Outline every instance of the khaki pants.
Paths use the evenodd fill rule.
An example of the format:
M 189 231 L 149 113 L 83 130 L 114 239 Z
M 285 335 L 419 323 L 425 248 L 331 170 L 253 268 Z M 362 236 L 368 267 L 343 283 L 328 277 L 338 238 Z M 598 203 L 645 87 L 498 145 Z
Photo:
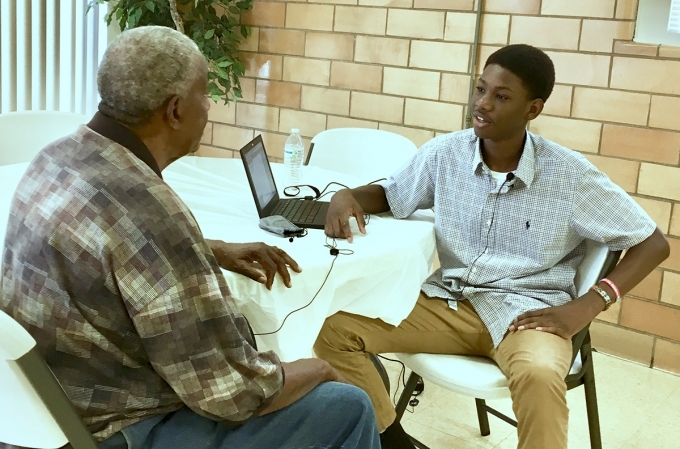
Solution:
M 317 356 L 327 361 L 351 382 L 365 390 L 373 402 L 381 432 L 393 422 L 396 416 L 391 400 L 378 373 L 369 358 L 369 353 L 425 353 L 479 355 L 493 359 L 508 378 L 514 412 L 518 421 L 519 449 L 567 449 L 568 410 L 566 402 L 566 385 L 564 380 L 569 371 L 572 353 L 571 341 L 552 334 L 530 330 L 508 333 L 498 348 L 494 348 L 490 335 L 485 326 L 468 301 L 458 301 L 458 311 L 451 310 L 446 301 L 428 298 L 421 293 L 416 305 L 408 317 L 397 328 L 380 320 L 339 312 L 326 320 L 314 347 Z

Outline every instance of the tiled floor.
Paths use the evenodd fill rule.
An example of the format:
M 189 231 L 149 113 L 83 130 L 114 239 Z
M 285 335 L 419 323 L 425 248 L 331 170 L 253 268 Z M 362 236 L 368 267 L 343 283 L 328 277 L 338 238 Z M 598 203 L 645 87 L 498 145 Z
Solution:
M 597 352 L 594 356 L 596 381 L 603 445 L 603 449 L 680 449 L 680 377 L 655 370 Z M 425 390 L 419 397 L 420 402 L 413 413 L 405 413 L 402 423 L 407 431 L 432 449 L 516 449 L 517 440 L 515 428 L 490 415 L 491 434 L 486 437 L 480 436 L 473 399 L 438 387 L 427 382 Z M 568 392 L 568 402 L 570 409 L 569 449 L 590 449 L 583 388 L 579 387 Z M 491 406 L 512 416 L 510 400 L 488 401 Z M 391 378 L 391 383 L 394 389 L 400 368 L 395 362 L 384 362 Z

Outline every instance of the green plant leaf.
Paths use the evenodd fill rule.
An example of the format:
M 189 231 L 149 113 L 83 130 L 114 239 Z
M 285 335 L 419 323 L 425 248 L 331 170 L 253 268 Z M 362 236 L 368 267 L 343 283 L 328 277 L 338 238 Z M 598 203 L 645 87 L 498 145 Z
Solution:
M 214 29 L 207 30 L 203 37 L 207 40 L 207 39 L 211 39 L 214 35 L 215 31 Z
M 147 0 L 146 2 L 146 6 L 149 11 L 154 12 L 155 10 L 155 3 L 151 0 Z

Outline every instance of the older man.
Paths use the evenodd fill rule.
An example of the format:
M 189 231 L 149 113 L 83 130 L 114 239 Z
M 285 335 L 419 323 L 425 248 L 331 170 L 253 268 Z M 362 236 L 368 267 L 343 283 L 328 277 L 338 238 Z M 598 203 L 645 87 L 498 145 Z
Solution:
M 372 405 L 364 392 L 346 383 L 329 364 L 316 358 L 283 364 L 273 352 L 258 352 L 246 318 L 237 310 L 220 270 L 220 264 L 245 272 L 270 286 L 277 269 L 290 284 L 286 263 L 296 270 L 300 269 L 283 251 L 265 246 L 236 248 L 204 239 L 189 209 L 163 181 L 161 171 L 175 160 L 196 149 L 207 121 L 207 63 L 191 39 L 166 27 L 145 27 L 122 33 L 107 50 L 98 75 L 101 109 L 87 126 L 45 148 L 30 165 L 15 194 L 4 248 L 2 308 L 34 335 L 42 354 L 102 448 L 378 448 L 379 438 Z M 265 274 L 254 271 L 246 262 L 256 258 L 269 268 Z

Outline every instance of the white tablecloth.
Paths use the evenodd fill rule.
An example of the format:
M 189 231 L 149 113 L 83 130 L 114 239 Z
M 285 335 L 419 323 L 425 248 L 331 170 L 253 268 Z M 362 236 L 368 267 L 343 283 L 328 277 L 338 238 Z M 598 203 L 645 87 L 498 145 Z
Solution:
M 372 216 L 365 235 L 359 234 L 354 222 L 355 239 L 353 244 L 337 239 L 338 247 L 354 250 L 354 255 L 339 256 L 326 283 L 310 306 L 289 316 L 281 330 L 274 335 L 258 337 L 259 345 L 276 351 L 284 362 L 312 356 L 312 346 L 325 318 L 340 310 L 375 318 L 396 325 L 408 315 L 415 303 L 422 282 L 430 272 L 435 248 L 432 213 L 418 212 L 408 220 L 396 220 L 390 216 Z M 282 248 L 304 268 L 301 274 L 291 273 L 293 288 L 286 288 L 278 276 L 270 292 L 262 285 L 235 273 L 223 271 L 235 299 L 257 334 L 276 330 L 288 313 L 310 302 L 326 277 L 333 259 L 325 246 L 325 236 L 322 230 L 309 230 L 309 234 L 292 242 L 261 230 L 258 226 L 259 219 L 241 160 L 235 159 L 185 157 L 169 166 L 162 176 L 187 204 L 194 214 L 206 238 L 235 242 L 262 242 Z M 12 196 L 27 163 L 0 167 L 0 235 L 4 236 Z M 362 185 L 361 179 L 312 167 L 302 167 L 302 182 L 322 188 L 330 181 L 339 181 L 351 187 Z M 281 195 L 283 187 L 281 164 L 271 164 Z

